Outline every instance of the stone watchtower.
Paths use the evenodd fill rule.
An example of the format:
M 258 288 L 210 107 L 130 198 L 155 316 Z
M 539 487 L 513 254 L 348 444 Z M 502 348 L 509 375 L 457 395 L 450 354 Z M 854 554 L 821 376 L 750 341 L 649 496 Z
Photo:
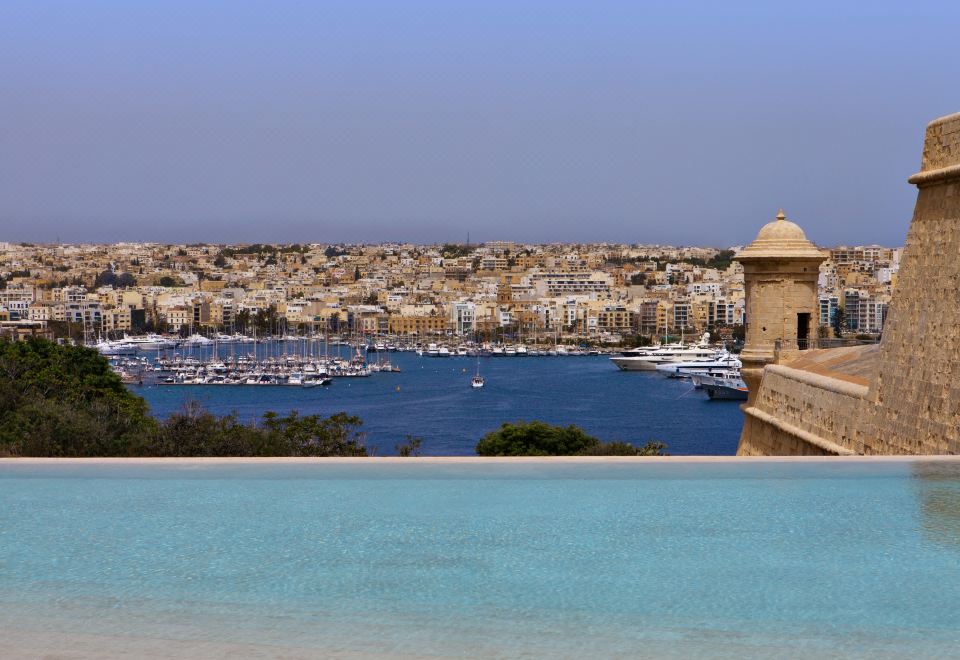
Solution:
M 748 406 L 754 404 L 765 365 L 796 357 L 799 351 L 807 349 L 816 327 L 819 312 L 818 289 L 819 266 L 828 256 L 808 240 L 800 226 L 786 219 L 782 208 L 775 219 L 761 228 L 755 240 L 733 258 L 744 266 L 746 297 L 746 332 L 744 349 L 741 355 L 743 377 L 749 388 Z

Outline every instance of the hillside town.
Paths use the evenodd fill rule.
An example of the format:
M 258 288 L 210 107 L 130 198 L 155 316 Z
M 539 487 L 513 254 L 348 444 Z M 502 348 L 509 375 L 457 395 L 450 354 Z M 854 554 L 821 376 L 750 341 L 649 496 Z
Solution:
M 414 339 L 446 335 L 497 342 L 505 339 L 548 343 L 573 340 L 611 345 L 656 342 L 660 336 L 715 332 L 722 339 L 740 338 L 744 321 L 744 284 L 742 268 L 731 259 L 738 246 L 727 248 L 608 244 L 526 244 L 499 241 L 480 244 L 278 245 L 46 244 L 0 243 L 0 333 L 17 336 L 39 334 L 87 341 L 150 332 L 190 335 L 218 332 L 253 334 L 338 332 L 360 337 L 391 336 Z M 881 334 L 903 248 L 872 246 L 831 248 L 820 273 L 820 336 Z

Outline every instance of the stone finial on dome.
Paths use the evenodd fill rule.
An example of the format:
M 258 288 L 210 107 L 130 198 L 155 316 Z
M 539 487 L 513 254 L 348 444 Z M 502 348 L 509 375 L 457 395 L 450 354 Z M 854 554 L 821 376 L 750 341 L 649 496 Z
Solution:
M 827 255 L 816 247 L 812 242 L 808 240 L 803 230 L 795 223 L 787 219 L 783 209 L 780 209 L 773 221 L 769 222 L 761 228 L 755 240 L 738 253 L 734 258 L 739 261 L 769 258 L 791 258 L 824 260 Z

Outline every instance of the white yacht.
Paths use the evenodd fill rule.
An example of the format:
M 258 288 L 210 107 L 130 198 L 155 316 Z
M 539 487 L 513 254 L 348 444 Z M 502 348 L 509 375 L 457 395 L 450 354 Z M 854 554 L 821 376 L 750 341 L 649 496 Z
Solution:
M 204 346 L 213 344 L 214 340 L 208 338 L 202 335 L 194 333 L 188 337 L 183 341 L 183 344 L 189 346 Z
M 177 342 L 172 339 L 156 334 L 152 333 L 145 335 L 131 337 L 125 334 L 123 338 L 120 342 L 134 347 L 141 350 L 154 350 L 171 349 L 177 347 Z
M 627 356 L 616 356 L 609 358 L 619 369 L 627 371 L 655 371 L 658 365 L 703 360 L 713 360 L 718 357 L 720 350 L 709 345 L 709 334 L 705 333 L 698 344 L 692 346 L 678 345 L 667 345 L 658 347 L 640 354 Z
M 656 366 L 656 372 L 671 378 L 688 378 L 694 375 L 708 375 L 712 373 L 717 373 L 733 369 L 738 371 L 741 367 L 741 361 L 735 356 L 723 351 L 712 359 L 705 359 L 682 362 L 670 362 Z
M 138 348 L 135 346 L 120 340 L 116 341 L 106 340 L 102 340 L 91 346 L 96 350 L 103 355 L 108 356 L 132 355 L 138 353 Z
M 748 400 L 748 388 L 741 375 L 739 370 L 731 370 L 726 372 L 712 375 L 694 375 L 692 379 L 696 387 L 705 390 L 710 399 L 721 400 Z

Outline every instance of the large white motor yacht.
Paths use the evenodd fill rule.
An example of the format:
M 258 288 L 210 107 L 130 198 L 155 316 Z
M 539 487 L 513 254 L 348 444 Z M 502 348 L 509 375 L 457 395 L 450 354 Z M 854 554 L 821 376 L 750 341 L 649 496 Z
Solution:
M 697 345 L 687 346 L 682 344 L 666 345 L 644 351 L 637 351 L 636 354 L 616 356 L 609 358 L 619 369 L 627 371 L 653 371 L 660 365 L 670 363 L 689 362 L 697 360 L 712 360 L 718 357 L 720 350 L 715 347 L 709 345 L 709 334 L 705 333 Z
M 702 375 L 716 373 L 733 369 L 738 370 L 742 367 L 740 360 L 735 356 L 724 351 L 722 351 L 712 359 L 702 359 L 683 362 L 670 362 L 662 364 L 656 366 L 656 372 L 671 378 L 688 378 L 696 374 Z
M 121 342 L 137 347 L 142 350 L 154 350 L 171 349 L 177 347 L 177 341 L 160 335 L 151 333 L 146 335 L 131 337 L 125 334 Z

